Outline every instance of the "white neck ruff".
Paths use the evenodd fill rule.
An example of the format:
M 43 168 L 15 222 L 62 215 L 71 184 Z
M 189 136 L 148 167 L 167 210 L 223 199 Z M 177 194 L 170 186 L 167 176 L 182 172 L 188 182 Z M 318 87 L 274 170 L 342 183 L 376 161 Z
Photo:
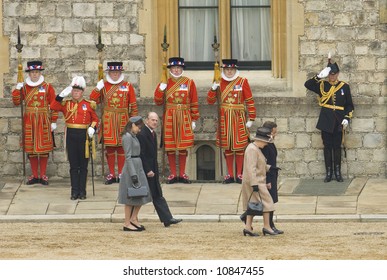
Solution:
M 124 75 L 122 72 L 118 80 L 117 81 L 113 81 L 107 72 L 106 76 L 106 80 L 111 84 L 117 84 L 121 83 L 124 79 Z
M 230 78 L 227 77 L 223 72 L 223 70 L 221 74 L 221 75 L 224 80 L 229 81 L 229 82 L 234 80 L 239 77 L 239 70 L 236 70 L 235 75 Z
M 27 85 L 29 85 L 31 87 L 35 87 L 43 83 L 44 79 L 44 77 L 45 76 L 41 75 L 38 80 L 37 82 L 33 82 L 30 78 L 31 77 L 27 77 L 26 80 Z
M 184 71 L 181 71 L 183 72 L 179 75 L 175 75 L 171 72 L 170 71 L 170 75 L 176 79 L 177 79 L 183 76 Z

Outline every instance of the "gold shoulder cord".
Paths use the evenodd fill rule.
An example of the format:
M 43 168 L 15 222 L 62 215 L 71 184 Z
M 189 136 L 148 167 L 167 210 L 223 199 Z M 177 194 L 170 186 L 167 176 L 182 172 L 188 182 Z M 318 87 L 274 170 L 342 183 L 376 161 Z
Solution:
M 320 91 L 322 96 L 319 99 L 319 105 L 321 106 L 325 105 L 335 92 L 339 90 L 344 84 L 344 82 L 340 82 L 337 86 L 331 86 L 328 92 L 324 91 L 324 83 L 322 80 L 320 83 Z
M 68 116 L 65 117 L 65 119 L 66 123 L 68 119 L 69 120 L 75 113 L 75 119 L 77 115 L 76 112 L 77 114 L 78 103 L 75 104 L 71 110 L 71 102 L 67 102 L 67 112 L 69 112 Z

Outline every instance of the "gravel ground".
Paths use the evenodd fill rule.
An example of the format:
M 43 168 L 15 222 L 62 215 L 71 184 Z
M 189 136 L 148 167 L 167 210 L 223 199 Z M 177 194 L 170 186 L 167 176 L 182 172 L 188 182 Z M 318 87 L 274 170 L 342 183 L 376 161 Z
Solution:
M 119 260 L 219 260 L 246 259 L 281 260 L 387 260 L 387 222 L 335 222 L 313 223 L 298 222 L 292 223 L 278 223 L 277 227 L 285 231 L 285 234 L 276 236 L 262 236 L 261 231 L 262 223 L 254 222 L 254 228 L 260 233 L 259 237 L 247 237 L 242 236 L 243 224 L 239 222 L 206 223 L 188 222 L 183 222 L 165 229 L 161 223 L 151 222 L 144 223 L 146 230 L 142 232 L 123 232 L 121 223 L 0 223 L 0 259 L 5 260 Z

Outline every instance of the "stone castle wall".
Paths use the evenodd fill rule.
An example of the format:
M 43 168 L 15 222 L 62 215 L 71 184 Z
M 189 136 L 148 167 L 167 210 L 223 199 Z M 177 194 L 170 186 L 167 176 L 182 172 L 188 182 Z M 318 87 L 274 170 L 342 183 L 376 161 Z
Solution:
M 120 60 L 124 62 L 126 78 L 133 84 L 138 95 L 139 108 L 142 115 L 151 109 L 160 113 L 161 108 L 155 107 L 148 93 L 143 93 L 139 84 L 140 76 L 145 70 L 145 35 L 139 33 L 139 12 L 144 2 L 140 0 L 127 0 L 45 1 L 41 0 L 29 1 L 3 0 L 3 36 L 9 36 L 9 73 L 3 73 L 3 96 L 0 100 L 0 176 L 19 176 L 22 170 L 22 156 L 19 144 L 21 131 L 20 108 L 13 106 L 10 96 L 17 77 L 17 55 L 15 47 L 17 26 L 21 28 L 23 48 L 23 68 L 28 60 L 39 58 L 43 60 L 46 69 L 44 75 L 47 81 L 53 84 L 58 93 L 70 82 L 73 74 L 85 75 L 88 85 L 85 93 L 86 97 L 97 82 L 97 68 L 99 59 L 96 49 L 98 25 L 103 29 L 102 40 L 106 46 L 103 61 Z M 386 48 L 387 26 L 381 10 L 383 1 L 361 0 L 342 1 L 324 0 L 298 0 L 304 6 L 305 32 L 299 39 L 299 70 L 308 73 L 306 80 L 325 66 L 327 53 L 331 51 L 341 70 L 340 78 L 350 84 L 355 106 L 354 117 L 346 137 L 347 157 L 343 159 L 343 175 L 386 177 L 387 112 L 386 103 L 386 73 L 387 67 Z M 299 177 L 323 177 L 324 169 L 321 136 L 315 126 L 319 111 L 315 94 L 305 92 L 304 97 L 297 97 L 288 89 L 281 93 L 271 94 L 270 87 L 262 88 L 258 86 L 253 88 L 257 111 L 257 119 L 251 131 L 267 120 L 275 120 L 280 131 L 275 143 L 279 151 L 278 164 L 282 169 L 281 175 Z M 201 118 L 198 122 L 195 136 L 197 140 L 213 141 L 215 136 L 216 114 L 213 107 L 205 104 L 206 88 L 199 88 Z M 47 175 L 51 177 L 68 177 L 68 165 L 63 150 L 64 119 L 60 117 L 56 134 L 56 150 L 50 157 Z M 102 175 L 101 156 L 99 152 L 94 167 L 97 176 Z M 29 173 L 29 165 L 27 160 L 27 176 Z

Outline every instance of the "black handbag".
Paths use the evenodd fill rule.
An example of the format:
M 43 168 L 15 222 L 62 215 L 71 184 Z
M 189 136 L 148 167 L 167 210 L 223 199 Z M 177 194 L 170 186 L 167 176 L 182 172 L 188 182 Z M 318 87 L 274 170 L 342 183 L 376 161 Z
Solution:
M 246 213 L 247 215 L 258 216 L 262 216 L 263 214 L 263 208 L 262 199 L 260 195 L 259 190 L 258 192 L 260 199 L 260 201 L 256 202 L 251 202 L 250 200 L 252 195 L 254 191 L 253 191 L 250 196 L 249 199 Z
M 127 188 L 127 194 L 129 198 L 137 198 L 144 197 L 148 196 L 148 187 L 145 185 L 138 184 L 138 185 L 133 184 Z

